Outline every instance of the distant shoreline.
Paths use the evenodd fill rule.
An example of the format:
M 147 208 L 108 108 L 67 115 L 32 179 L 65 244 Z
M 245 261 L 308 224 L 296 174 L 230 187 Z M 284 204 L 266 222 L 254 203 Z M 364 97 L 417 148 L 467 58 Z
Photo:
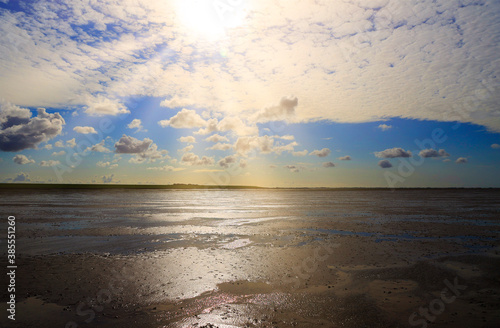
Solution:
M 372 190 L 455 190 L 500 190 L 498 187 L 409 187 L 405 188 L 373 187 L 263 187 L 255 186 L 233 185 L 208 185 L 186 184 L 156 185 L 126 184 L 64 184 L 24 183 L 0 183 L 0 190 L 11 189 L 164 189 L 171 190 L 175 189 L 192 190 L 203 190 L 226 189 L 235 190 L 247 189 L 268 190 L 300 190 L 323 191 L 330 191 L 337 190 L 341 191 Z

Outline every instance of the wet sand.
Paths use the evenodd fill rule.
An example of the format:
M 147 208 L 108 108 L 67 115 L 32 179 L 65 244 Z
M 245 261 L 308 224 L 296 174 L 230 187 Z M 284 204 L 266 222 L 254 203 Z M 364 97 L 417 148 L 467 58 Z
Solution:
M 28 210 L 17 215 L 29 218 L 18 224 L 17 320 L 13 322 L 2 316 L 0 322 L 1 327 L 335 327 L 496 327 L 500 324 L 500 218 L 497 192 L 468 193 L 442 192 L 399 195 L 388 194 L 315 195 L 305 202 L 311 207 L 305 210 L 303 204 L 280 206 L 284 200 L 264 201 L 270 197 L 266 192 L 226 191 L 218 195 L 219 205 L 208 205 L 216 190 L 203 193 L 207 200 L 202 215 L 177 207 L 164 216 L 149 212 L 145 220 L 134 220 L 142 210 L 135 208 L 130 217 L 108 214 L 96 219 L 93 215 L 75 220 L 78 215 L 40 215 L 40 205 L 32 216 Z M 280 196 L 292 203 L 304 198 L 303 194 L 283 192 Z M 245 196 L 246 204 L 234 201 L 235 192 Z M 325 204 L 325 199 L 337 199 L 339 204 Z M 346 199 L 356 203 L 355 207 L 346 205 Z M 7 301 L 7 294 L 2 289 L 2 301 Z M 260 206 L 251 207 L 260 200 Z

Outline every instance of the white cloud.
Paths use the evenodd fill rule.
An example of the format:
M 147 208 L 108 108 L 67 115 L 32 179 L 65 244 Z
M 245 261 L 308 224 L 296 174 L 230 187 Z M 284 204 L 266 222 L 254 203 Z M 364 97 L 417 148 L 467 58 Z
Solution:
M 328 156 L 331 152 L 331 150 L 327 148 L 324 148 L 320 150 L 315 150 L 310 153 L 310 155 L 314 155 L 320 157 L 324 157 Z
M 383 151 L 374 153 L 376 157 L 383 158 L 399 158 L 397 157 L 405 158 L 412 157 L 412 153 L 401 148 L 394 148 L 390 149 L 387 149 Z
M 226 143 L 218 143 L 206 149 L 209 150 L 220 150 L 225 151 L 230 149 L 234 147 L 230 144 Z
M 59 113 L 48 114 L 44 108 L 38 108 L 38 115 L 34 118 L 28 109 L 11 104 L 0 99 L 0 150 L 13 152 L 31 148 L 37 148 L 38 144 L 49 140 L 59 135 L 62 131 L 62 126 L 65 125 L 65 121 Z
M 218 162 L 218 165 L 224 168 L 228 168 L 230 165 L 231 164 L 236 163 L 236 156 L 232 155 L 230 156 L 228 156 L 222 159 Z
M 392 164 L 387 160 L 380 160 L 378 163 L 378 165 L 382 168 L 391 168 L 392 166 Z
M 72 148 L 76 147 L 76 143 L 75 138 L 73 138 L 71 139 L 66 141 L 66 147 Z
M 437 151 L 433 149 L 424 149 L 419 152 L 419 156 L 425 158 L 447 157 L 448 157 L 451 155 L 444 150 L 445 149 L 439 149 L 441 150 Z
M 215 134 L 211 136 L 206 138 L 205 141 L 214 142 L 214 143 L 223 142 L 229 142 L 229 140 L 226 136 L 222 136 L 217 134 Z
M 54 152 L 53 151 L 52 156 L 62 156 L 66 154 L 66 151 L 62 150 L 58 152 Z
M 259 112 L 253 117 L 253 121 L 261 123 L 272 121 L 280 121 L 278 120 L 290 121 L 294 119 L 295 115 L 295 109 L 298 104 L 298 98 L 294 97 L 282 97 L 278 105 L 266 108 Z
M 239 137 L 236 142 L 234 146 L 235 151 L 239 154 L 245 156 L 249 153 L 254 150 L 258 150 L 262 153 L 270 153 L 273 149 L 273 145 L 274 141 L 272 137 L 266 136 L 262 136 L 258 137 L 254 136 L 252 137 Z
M 272 136 L 277 139 L 281 139 L 290 141 L 295 140 L 295 137 L 292 135 L 286 135 L 282 136 L 274 135 L 276 136 Z
M 386 131 L 392 128 L 392 125 L 381 124 L 377 127 L 381 130 L 384 131 Z
M 106 162 L 100 161 L 96 163 L 97 168 L 98 167 L 105 168 L 113 169 L 118 167 L 119 165 L 113 162 Z
M 464 157 L 461 157 L 457 159 L 456 162 L 456 163 L 460 164 L 464 164 L 468 162 L 468 159 Z
M 55 141 L 54 146 L 59 148 L 63 148 L 65 147 L 63 142 L 60 140 L 56 142 Z
M 302 150 L 304 151 L 298 151 L 292 152 L 292 155 L 295 156 L 304 156 L 308 155 L 309 152 L 306 150 Z
M 51 150 L 53 148 L 52 144 L 47 144 L 42 148 L 49 150 Z
M 324 162 L 322 166 L 326 168 L 330 168 L 335 167 L 335 164 L 332 162 Z
M 93 127 L 85 126 L 76 126 L 73 130 L 78 133 L 85 134 L 97 134 L 97 132 Z
M 47 161 L 42 161 L 40 162 L 40 166 L 47 167 L 55 166 L 60 164 L 60 161 L 53 160 L 49 160 Z
M 196 143 L 196 141 L 195 137 L 191 136 L 186 136 L 185 137 L 181 137 L 177 140 L 180 142 L 189 143 Z
M 86 151 L 92 151 L 96 152 L 107 153 L 112 152 L 112 151 L 104 146 L 105 142 L 105 140 L 103 140 L 97 144 L 87 148 Z
M 347 155 L 346 156 L 340 157 L 337 159 L 344 161 L 350 161 L 352 159 L 351 156 Z
M 188 165 L 199 166 L 203 165 L 207 166 L 210 165 L 214 165 L 214 161 L 213 157 L 210 157 L 204 156 L 201 158 L 193 153 L 186 153 L 182 156 L 181 161 L 184 163 Z
M 144 130 L 143 126 L 142 125 L 142 121 L 139 119 L 134 119 L 126 126 L 130 129 L 136 129 L 136 132 L 142 131 L 147 132 L 147 130 Z
M 194 145 L 189 145 L 185 147 L 179 150 L 179 151 L 184 152 L 188 152 L 192 151 L 192 150 L 194 147 Z
M 118 7 L 112 2 L 103 2 L 96 6 L 89 2 L 41 0 L 33 3 L 31 10 L 22 13 L 5 10 L 0 28 L 0 44 L 7 45 L 0 50 L 0 96 L 22 106 L 70 107 L 76 105 L 87 105 L 89 111 L 111 113 L 122 110 L 88 105 L 87 98 L 122 99 L 131 95 L 150 95 L 167 99 L 162 105 L 172 107 L 197 106 L 231 115 L 244 115 L 248 118 L 260 113 L 259 119 L 269 119 L 269 112 L 257 110 L 274 103 L 285 92 L 300 95 L 300 107 L 295 112 L 296 120 L 304 121 L 326 119 L 338 122 L 373 122 L 393 117 L 469 122 L 485 125 L 491 130 L 500 131 L 500 119 L 497 114 L 499 99 L 496 61 L 500 52 L 499 31 L 500 4 L 495 1 L 470 2 L 464 1 L 425 0 L 416 2 L 356 0 L 352 2 L 340 1 L 295 2 L 284 6 L 281 2 L 258 1 L 246 2 L 244 28 L 225 28 L 223 33 L 230 42 L 224 51 L 227 55 L 220 60 L 206 60 L 220 54 L 207 45 L 207 40 L 178 22 L 183 21 L 176 7 L 182 1 L 122 1 Z M 207 12 L 202 15 L 202 21 L 216 14 Z
M 114 116 L 121 114 L 130 113 L 130 111 L 122 104 L 116 100 L 109 99 L 102 96 L 99 96 L 96 98 L 89 99 L 85 112 L 90 115 L 97 116 L 111 115 Z
M 175 115 L 168 120 L 163 120 L 159 121 L 160 126 L 165 127 L 170 126 L 174 128 L 189 128 L 204 127 L 208 124 L 204 119 L 193 110 L 189 110 L 184 108 Z
M 276 144 L 273 148 L 273 152 L 280 154 L 283 152 L 289 152 L 293 153 L 294 151 L 294 147 L 299 145 L 298 144 L 296 141 L 289 143 L 290 144 L 283 145 L 279 143 Z
M 35 163 L 35 161 L 31 159 L 28 159 L 25 155 L 19 154 L 13 157 L 13 161 L 17 164 L 18 164 L 22 165 Z
M 185 168 L 178 168 L 166 165 L 167 166 L 157 167 L 148 167 L 147 170 L 167 171 L 178 171 L 185 170 Z
M 132 163 L 138 164 L 142 163 L 146 161 L 150 162 L 154 162 L 167 156 L 167 150 L 158 150 L 157 146 L 151 139 L 147 138 L 143 139 L 142 141 L 130 136 L 124 134 L 119 141 L 114 144 L 115 152 L 119 154 L 134 154 L 135 156 L 128 161 Z

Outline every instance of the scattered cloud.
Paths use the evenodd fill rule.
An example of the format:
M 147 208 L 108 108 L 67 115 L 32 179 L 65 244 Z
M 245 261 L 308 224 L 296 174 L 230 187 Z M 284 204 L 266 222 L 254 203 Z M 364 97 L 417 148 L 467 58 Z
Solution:
M 276 136 L 272 136 L 277 139 L 281 139 L 290 141 L 295 140 L 295 137 L 292 135 L 286 135 L 282 136 L 274 135 Z
M 461 157 L 457 159 L 456 162 L 456 163 L 460 164 L 464 164 L 468 162 L 468 159 L 464 157 Z
M 165 127 L 169 126 L 175 128 L 188 128 L 204 127 L 208 124 L 204 119 L 193 110 L 189 110 L 184 108 L 168 120 L 163 120 L 159 121 L 160 126 Z
M 35 163 L 35 161 L 31 159 L 28 159 L 25 155 L 19 154 L 13 157 L 13 161 L 17 164 L 23 165 L 27 164 L 31 164 Z
M 217 134 L 215 134 L 211 136 L 206 138 L 205 141 L 214 142 L 214 143 L 225 142 L 229 142 L 229 140 L 226 136 L 222 136 Z
M 110 174 L 112 175 L 105 175 L 101 177 L 102 181 L 104 184 L 108 184 L 114 182 L 116 183 L 117 181 L 114 180 L 114 174 Z
M 393 148 L 391 149 L 387 149 L 383 151 L 379 152 L 375 152 L 375 156 L 381 158 L 405 158 L 412 157 L 412 153 L 401 148 Z
M 439 151 L 432 149 L 424 149 L 419 152 L 419 156 L 425 158 L 431 158 L 444 157 L 448 157 L 451 155 L 444 150 L 445 149 L 440 149 Z
M 218 165 L 224 168 L 228 168 L 230 164 L 236 163 L 236 156 L 232 155 L 230 156 L 228 156 L 222 159 L 218 162 Z
M 16 182 L 30 182 L 31 180 L 28 173 L 21 172 L 11 181 Z
M 60 164 L 60 161 L 54 160 L 49 160 L 47 161 L 41 161 L 39 165 L 45 167 L 50 167 L 55 166 Z
M 172 171 L 181 171 L 186 169 L 184 168 L 177 168 L 172 166 L 166 165 L 165 166 L 159 167 L 148 167 L 147 170 L 167 171 L 171 172 Z
M 53 151 L 52 156 L 62 156 L 66 154 L 66 151 L 62 150 L 58 152 L 54 152 Z
M 124 134 L 119 141 L 114 144 L 115 152 L 121 154 L 135 154 L 135 156 L 128 161 L 132 163 L 138 164 L 142 163 L 146 161 L 150 162 L 154 162 L 158 159 L 164 158 L 167 154 L 167 150 L 158 150 L 157 146 L 151 139 L 147 138 L 143 139 L 142 141 L 130 136 Z
M 126 126 L 130 129 L 136 129 L 135 133 L 136 132 L 141 132 L 139 131 L 147 132 L 147 130 L 144 130 L 143 126 L 142 125 L 142 121 L 139 119 L 134 119 Z
M 382 160 L 378 162 L 378 165 L 382 168 L 391 168 L 393 165 L 387 160 Z
M 108 153 L 112 152 L 112 151 L 104 146 L 105 142 L 105 140 L 103 140 L 97 144 L 87 148 L 86 151 L 91 151 L 104 153 Z
M 283 167 L 287 169 L 291 172 L 295 173 L 299 173 L 303 168 L 304 167 L 300 167 L 295 165 L 286 165 Z
M 391 125 L 381 124 L 377 127 L 381 130 L 384 131 L 386 131 L 392 128 L 393 126 Z
M 252 151 L 257 150 L 263 153 L 270 153 L 273 149 L 273 145 L 274 141 L 272 137 L 266 136 L 262 136 L 258 137 L 254 136 L 252 137 L 239 137 L 236 142 L 234 146 L 236 152 L 241 155 L 246 156 Z
M 77 126 L 73 128 L 74 131 L 81 134 L 97 134 L 97 132 L 93 127 L 85 126 Z
M 75 138 L 73 138 L 71 139 L 66 141 L 66 147 L 72 148 L 76 147 L 76 143 Z
M 179 150 L 181 152 L 188 152 L 192 151 L 192 150 L 194 147 L 194 145 L 189 145 Z
M 177 140 L 180 142 L 187 143 L 196 143 L 196 141 L 195 137 L 191 136 L 186 136 L 185 137 L 181 137 Z
M 186 153 L 181 157 L 181 162 L 182 162 L 188 165 L 197 166 L 205 165 L 206 166 L 210 165 L 214 165 L 214 161 L 213 157 L 210 157 L 204 156 L 201 158 L 193 153 Z
M 97 96 L 99 97 L 89 99 L 86 106 L 85 113 L 94 116 L 102 116 L 106 115 L 117 116 L 115 115 L 130 113 L 130 111 L 121 103 L 119 101 L 106 98 L 103 96 Z
M 346 156 L 340 157 L 337 159 L 344 161 L 350 161 L 352 159 L 351 156 L 347 155 Z
M 233 146 L 231 144 L 225 143 L 218 143 L 206 149 L 211 150 L 220 150 L 225 151 L 231 149 Z
M 324 162 L 322 166 L 326 168 L 330 168 L 335 167 L 335 164 L 332 162 Z
M 99 167 L 104 168 L 108 167 L 109 169 L 113 169 L 118 167 L 119 165 L 114 162 L 106 162 L 100 161 L 96 163 L 96 166 Z
M 42 148 L 49 150 L 51 150 L 53 148 L 52 144 L 47 144 Z
M 292 121 L 295 117 L 295 109 L 298 104 L 298 98 L 294 97 L 284 97 L 280 100 L 279 105 L 266 108 L 255 114 L 252 120 L 259 123 L 263 123 L 271 121 Z
M 296 151 L 292 152 L 292 155 L 295 156 L 304 156 L 308 155 L 309 152 L 306 150 L 302 150 L 304 151 Z
M 324 148 L 320 150 L 315 150 L 310 153 L 309 155 L 314 155 L 320 157 L 326 157 L 331 154 L 331 150 L 327 148 Z
M 0 150 L 4 151 L 15 152 L 31 148 L 37 148 L 37 145 L 53 138 L 60 134 L 65 121 L 59 113 L 48 114 L 44 108 L 38 108 L 36 117 L 32 117 L 30 109 L 20 107 L 4 101 L 0 101 Z

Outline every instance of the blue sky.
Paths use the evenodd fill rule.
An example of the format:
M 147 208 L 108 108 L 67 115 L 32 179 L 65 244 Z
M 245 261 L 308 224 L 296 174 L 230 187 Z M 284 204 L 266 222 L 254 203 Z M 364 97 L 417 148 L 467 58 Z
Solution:
M 495 1 L 431 1 L 351 0 L 321 2 L 309 1 L 92 1 L 85 3 L 70 1 L 0 1 L 0 136 L 1 182 L 167 184 L 171 183 L 238 184 L 266 186 L 383 187 L 500 187 L 500 115 L 499 68 L 500 4 Z

